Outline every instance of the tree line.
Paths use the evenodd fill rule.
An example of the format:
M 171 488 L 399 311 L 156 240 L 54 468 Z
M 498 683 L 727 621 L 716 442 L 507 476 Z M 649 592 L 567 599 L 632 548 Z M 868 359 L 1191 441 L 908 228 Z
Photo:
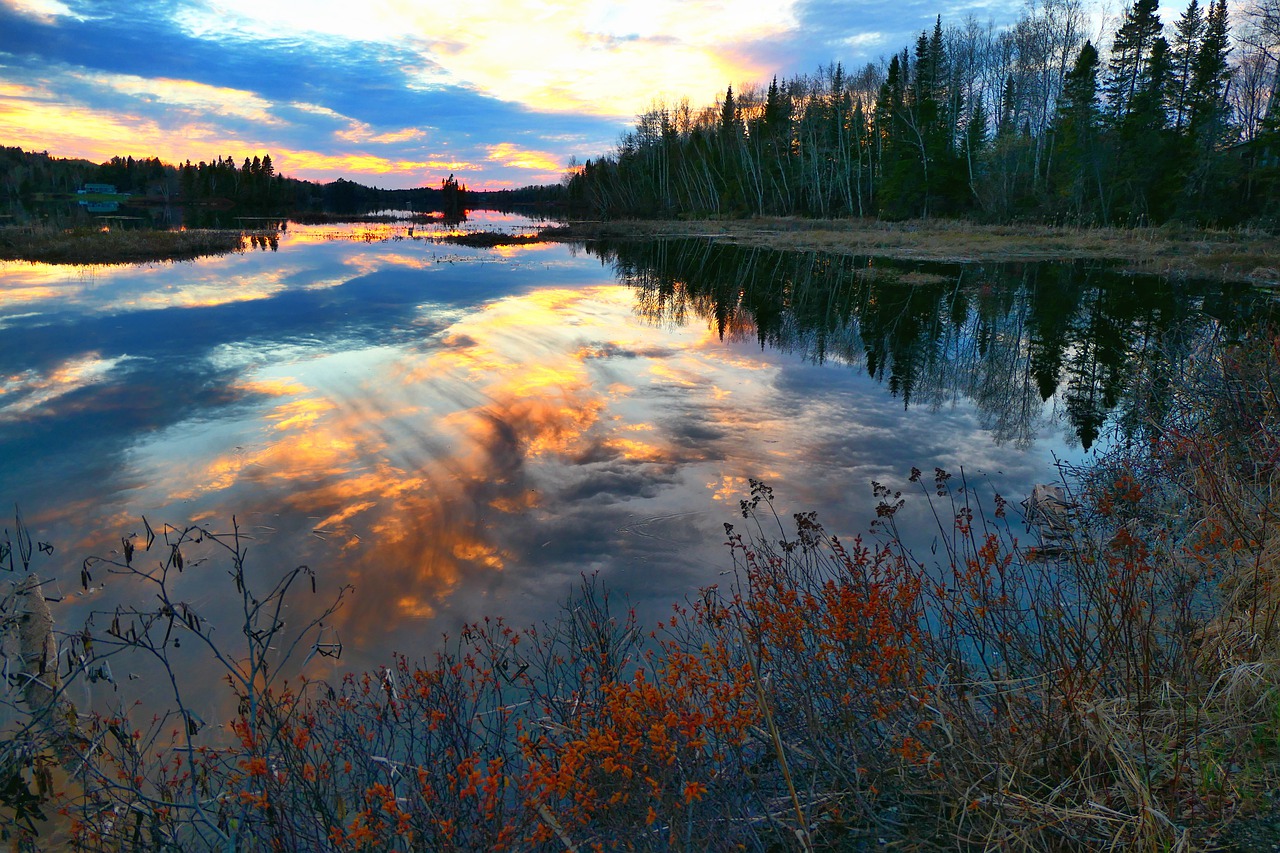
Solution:
M 426 187 L 404 190 L 384 190 L 341 179 L 325 184 L 279 175 L 269 154 L 246 156 L 239 166 L 231 156 L 171 165 L 156 158 L 113 157 L 100 165 L 84 159 L 55 158 L 46 152 L 29 152 L 17 147 L 0 147 L 0 198 L 13 202 L 29 201 L 42 197 L 71 195 L 88 183 L 112 184 L 118 191 L 151 200 L 189 204 L 230 204 L 240 208 L 278 211 L 320 209 L 343 211 L 358 211 L 381 208 L 401 208 L 457 214 L 474 207 L 481 196 L 502 200 L 503 193 L 473 193 L 452 175 L 442 180 L 439 188 Z M 528 190 L 513 194 L 512 202 L 527 200 Z M 554 196 L 563 196 L 563 187 L 554 187 L 546 188 Z
M 245 157 L 239 169 L 231 157 L 218 157 L 211 163 L 201 161 L 194 166 L 189 159 L 178 168 L 181 195 L 184 200 L 192 202 L 209 199 L 227 199 L 239 205 L 277 207 L 287 201 L 292 202 L 295 193 L 290 192 L 289 180 L 277 174 L 269 153 L 262 156 Z
M 1263 0 L 1233 29 L 1225 0 L 1192 0 L 1172 28 L 1160 22 L 1157 0 L 1135 0 L 1103 45 L 1087 37 L 1088 13 L 1080 0 L 1045 0 L 1028 6 L 1014 25 L 1003 30 L 970 17 L 960 26 L 944 27 L 941 17 L 908 48 L 852 73 L 836 62 L 815 73 L 727 91 L 709 107 L 657 104 L 643 114 L 610 155 L 572 166 L 566 183 L 571 200 L 603 216 L 741 215 L 878 216 L 889 218 L 968 216 L 992 220 L 1035 219 L 1076 223 L 1127 224 L 1181 218 L 1220 224 L 1280 213 L 1280 2 Z
M 0 147 L 0 190 L 9 201 L 31 200 L 43 196 L 69 195 L 90 183 L 113 185 L 118 192 L 151 199 L 177 202 L 226 201 L 237 205 L 267 207 L 291 206 L 318 194 L 320 185 L 283 176 L 276 173 L 270 154 L 246 156 L 239 167 L 230 156 L 194 164 L 189 160 L 179 165 L 166 164 L 156 157 L 115 156 L 100 165 L 83 159 L 53 157 L 46 152 L 29 152 L 17 147 Z

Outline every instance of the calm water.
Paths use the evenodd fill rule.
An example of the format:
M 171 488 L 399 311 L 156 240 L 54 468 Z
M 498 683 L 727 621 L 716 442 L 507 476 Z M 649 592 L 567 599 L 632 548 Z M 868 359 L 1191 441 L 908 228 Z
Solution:
M 1152 377 L 1154 403 L 1177 361 L 1227 317 L 1243 318 L 1258 307 L 1216 286 L 1142 281 L 1083 266 L 927 267 L 710 248 L 699 242 L 578 247 L 550 245 L 474 251 L 410 238 L 401 226 L 291 227 L 276 245 L 197 262 L 85 269 L 3 263 L 0 277 L 0 500 L 19 504 L 36 538 L 56 545 L 39 570 L 60 579 L 56 616 L 65 628 L 141 594 L 135 586 L 98 576 L 88 593 L 79 587 L 80 562 L 150 522 L 229 529 L 233 514 L 250 538 L 249 567 L 260 585 L 301 562 L 319 570 L 319 599 L 346 582 L 357 590 L 333 623 L 346 649 L 339 667 L 374 667 L 394 651 L 423 656 L 464 621 L 498 614 L 522 624 L 545 618 L 582 573 L 598 572 L 650 621 L 729 567 L 722 534 L 753 477 L 773 484 L 781 512 L 812 510 L 835 532 L 861 532 L 875 515 L 870 480 L 903 487 L 910 467 L 965 469 L 982 488 L 1016 499 L 1055 475 L 1054 458 L 1081 459 L 1110 424 L 1135 417 L 1134 374 Z M 177 594 L 214 620 L 229 619 L 225 565 L 212 563 L 185 571 Z M 928 548 L 927 508 L 917 499 L 899 517 Z M 495 216 L 474 226 L 521 229 L 523 221 Z

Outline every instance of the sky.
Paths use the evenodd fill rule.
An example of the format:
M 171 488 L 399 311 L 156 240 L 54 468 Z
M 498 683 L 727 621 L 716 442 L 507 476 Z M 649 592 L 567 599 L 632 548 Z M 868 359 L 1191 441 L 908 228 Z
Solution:
M 728 87 L 810 72 L 836 60 L 853 69 L 902 48 L 942 12 L 946 24 L 973 14 L 982 22 L 1012 23 L 1020 0 L 944 0 L 875 0 L 633 0 L 541 2 L 537 0 L 362 0 L 20 0 L 0 0 L 0 144 L 101 162 L 113 156 L 158 157 L 169 163 L 270 154 L 279 173 L 327 183 L 340 177 L 387 189 L 437 185 L 450 173 L 472 189 L 497 189 L 558 182 L 571 161 L 607 154 L 637 115 L 659 100 L 707 105 Z

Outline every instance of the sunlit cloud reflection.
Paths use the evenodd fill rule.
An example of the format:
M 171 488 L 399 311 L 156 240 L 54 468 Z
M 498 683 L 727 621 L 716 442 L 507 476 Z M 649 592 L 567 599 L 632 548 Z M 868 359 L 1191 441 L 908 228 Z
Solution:
M 1039 459 L 982 453 L 982 426 L 966 403 L 917 421 L 857 366 L 816 364 L 760 346 L 758 333 L 742 315 L 727 326 L 692 312 L 685 324 L 644 311 L 637 290 L 615 283 L 610 270 L 559 245 L 504 255 L 461 249 L 445 263 L 435 246 L 406 239 L 366 244 L 291 228 L 278 253 L 238 255 L 195 264 L 113 273 L 89 284 L 30 271 L 13 289 L 49 287 L 51 292 L 14 309 L 41 317 L 5 355 L 0 387 L 0 439 L 15 464 L 4 483 L 22 486 L 31 518 L 65 532 L 59 547 L 98 552 L 104 535 L 136 529 L 138 516 L 228 529 L 233 517 L 250 547 L 255 583 L 300 563 L 316 568 L 320 590 L 301 612 L 349 582 L 356 592 L 330 623 L 352 650 L 341 666 L 382 663 L 388 650 L 428 653 L 438 635 L 480 615 L 506 613 L 519 623 L 542 617 L 582 574 L 597 571 L 628 594 L 665 603 L 720 576 L 724 528 L 755 477 L 777 484 L 784 509 L 820 508 L 840 531 L 869 518 L 868 478 L 898 479 L 911 464 L 951 464 L 966 443 L 965 458 L 1024 472 Z M 184 599 L 215 612 L 224 574 L 187 572 L 179 581 Z M 88 591 L 70 607 L 123 593 Z M 63 500 L 67 481 L 83 491 Z

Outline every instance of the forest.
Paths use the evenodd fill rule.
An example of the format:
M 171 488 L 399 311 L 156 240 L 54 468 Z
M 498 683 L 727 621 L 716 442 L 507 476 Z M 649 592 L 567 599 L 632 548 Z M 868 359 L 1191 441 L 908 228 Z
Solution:
M 320 209 L 351 212 L 375 209 L 404 209 L 453 213 L 481 207 L 500 209 L 518 205 L 558 203 L 566 195 L 562 186 L 532 187 L 502 191 L 471 191 L 451 173 L 439 186 L 392 190 L 371 187 L 341 178 L 326 184 L 279 175 L 269 154 L 245 156 L 240 167 L 231 155 L 171 166 L 154 157 L 115 156 L 100 165 L 84 159 L 58 158 L 46 152 L 29 152 L 17 147 L 0 147 L 0 197 L 12 203 L 73 194 L 86 183 L 106 183 L 149 202 L 181 204 L 230 204 L 240 208 L 286 212 Z
M 612 154 L 574 166 L 566 182 L 572 201 L 603 217 L 736 215 L 871 216 L 894 219 L 940 216 L 1089 225 L 1135 225 L 1178 219 L 1212 225 L 1273 221 L 1280 208 L 1280 70 L 1280 3 L 1260 0 L 1233 25 L 1225 0 L 1191 1 L 1172 27 L 1160 21 L 1157 0 L 1138 0 L 1124 11 L 1113 31 L 1090 37 L 1091 10 L 1077 0 L 1030 3 L 1013 27 L 1001 28 L 969 18 L 959 25 L 945 25 L 941 18 L 910 47 L 853 72 L 836 62 L 813 74 L 728 90 L 708 107 L 656 102 L 621 139 Z
M 202 160 L 195 164 L 188 160 L 179 165 L 169 165 L 154 157 L 115 156 L 100 165 L 84 159 L 67 159 L 50 156 L 48 152 L 28 152 L 16 147 L 0 147 L 0 190 L 8 201 L 32 200 L 43 197 L 73 194 L 86 183 L 111 184 L 117 191 L 159 202 L 205 202 L 217 200 L 245 205 L 272 207 L 294 205 L 320 189 L 318 185 L 285 177 L 276 173 L 270 154 L 246 156 L 239 168 L 233 158 L 219 156 L 208 162 Z

